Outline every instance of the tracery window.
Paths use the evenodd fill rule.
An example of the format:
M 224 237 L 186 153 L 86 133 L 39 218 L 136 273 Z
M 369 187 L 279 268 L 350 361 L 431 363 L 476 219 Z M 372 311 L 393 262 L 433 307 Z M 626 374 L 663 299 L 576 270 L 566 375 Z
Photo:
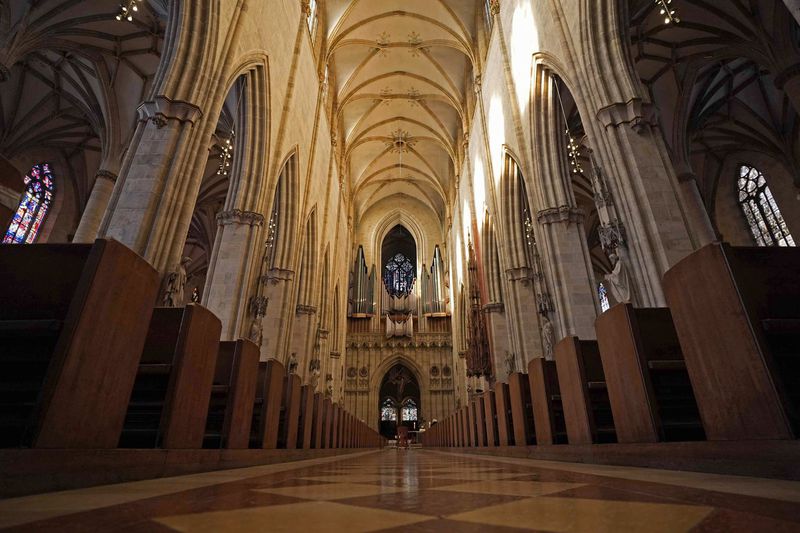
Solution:
M 310 33 L 313 41 L 315 34 L 317 19 L 317 11 L 318 5 L 317 0 L 309 0 L 308 9 L 307 22 Z
M 54 187 L 54 177 L 48 163 L 34 165 L 28 175 L 24 177 L 25 190 L 16 212 L 13 217 L 5 235 L 3 243 L 19 244 L 23 243 L 28 244 L 34 242 L 43 223 L 53 199 Z
M 403 422 L 410 421 L 417 421 L 418 417 L 418 412 L 416 404 L 413 399 L 409 398 L 403 402 L 401 413 L 401 418 Z
M 398 253 L 387 262 L 384 272 L 383 281 L 389 295 L 393 297 L 405 297 L 411 293 L 416 278 L 414 265 L 403 253 Z
M 601 308 L 601 312 L 604 312 L 610 309 L 610 303 L 608 297 L 607 290 L 601 281 L 598 286 L 598 297 L 600 302 Z
M 386 398 L 381 406 L 381 421 L 390 421 L 397 422 L 397 409 L 394 403 L 391 398 Z
M 759 246 L 796 246 L 763 174 L 757 169 L 750 165 L 740 165 L 738 185 L 739 204 L 744 213 L 751 231 L 756 241 Z
M 493 23 L 492 10 L 492 0 L 484 0 L 484 14 L 487 33 L 491 33 Z

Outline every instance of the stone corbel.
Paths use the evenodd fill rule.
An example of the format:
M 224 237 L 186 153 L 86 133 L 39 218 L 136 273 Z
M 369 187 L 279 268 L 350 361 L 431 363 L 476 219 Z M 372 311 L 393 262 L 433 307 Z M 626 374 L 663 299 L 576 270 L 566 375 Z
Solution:
M 232 210 L 222 211 L 216 215 L 216 220 L 220 226 L 224 226 L 234 224 L 239 225 L 262 226 L 266 218 L 261 214 L 250 211 L 245 211 L 237 209 Z
M 544 225 L 563 222 L 568 223 L 579 223 L 583 221 L 585 217 L 584 211 L 580 208 L 566 205 L 545 209 L 538 212 L 536 216 L 538 223 Z
M 305 314 L 311 315 L 316 314 L 317 310 L 316 306 L 304 304 L 298 304 L 296 307 L 296 314 L 300 315 Z
M 528 267 L 518 267 L 506 269 L 506 277 L 507 281 L 512 282 L 521 282 L 522 284 L 527 286 L 533 279 L 534 273 L 532 269 Z
M 618 127 L 625 124 L 629 125 L 636 133 L 642 133 L 651 127 L 657 126 L 657 115 L 655 106 L 651 103 L 644 102 L 639 98 L 635 98 L 625 103 L 616 103 L 600 109 L 597 113 L 597 117 L 606 129 L 610 127 Z
M 504 304 L 501 302 L 491 302 L 483 305 L 483 311 L 488 314 L 489 313 L 504 313 Z
M 324 340 L 328 338 L 329 334 L 329 330 L 321 328 L 318 330 L 319 338 L 322 340 Z
M 204 115 L 199 107 L 187 102 L 181 101 L 174 101 L 164 96 L 157 96 L 155 100 L 143 102 L 137 109 L 140 121 L 151 121 L 160 129 L 167 125 L 169 121 L 174 120 L 181 123 L 188 122 L 193 125 Z
M 337 351 L 331 351 L 330 354 L 330 358 L 334 359 L 338 359 L 341 357 L 341 353 Z
M 459 350 L 458 353 L 459 358 L 464 359 L 466 358 L 467 351 L 465 350 Z
M 288 282 L 292 281 L 294 276 L 294 272 L 290 270 L 277 268 L 272 268 L 268 272 L 262 276 L 261 281 L 264 284 L 269 283 L 273 285 L 283 282 Z

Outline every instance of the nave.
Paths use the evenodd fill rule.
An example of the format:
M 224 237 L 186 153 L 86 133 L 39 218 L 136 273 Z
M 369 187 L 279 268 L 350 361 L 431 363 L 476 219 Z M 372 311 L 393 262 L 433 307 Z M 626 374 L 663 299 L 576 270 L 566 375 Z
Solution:
M 389 449 L 381 451 L 360 452 L 345 456 L 137 482 L 10 499 L 0 502 L 0 527 L 9 526 L 3 531 L 83 531 L 168 532 L 345 531 L 428 532 L 595 531 L 699 532 L 770 531 L 800 531 L 797 507 L 800 502 L 800 482 L 648 469 L 551 462 L 509 458 L 480 459 L 473 456 L 416 449 Z

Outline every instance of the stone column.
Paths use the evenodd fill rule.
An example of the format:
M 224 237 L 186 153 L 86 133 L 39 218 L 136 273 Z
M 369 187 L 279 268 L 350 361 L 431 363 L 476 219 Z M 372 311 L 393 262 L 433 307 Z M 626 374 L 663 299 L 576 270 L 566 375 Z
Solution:
M 116 239 L 140 254 L 162 273 L 174 268 L 180 259 L 202 177 L 199 157 L 206 158 L 206 141 L 200 120 L 203 114 L 198 106 L 188 102 L 174 101 L 162 95 L 152 101 L 144 102 L 139 108 L 139 124 L 130 148 L 126 166 L 119 177 L 120 183 L 116 189 L 109 205 L 109 215 L 104 222 L 105 228 L 101 233 Z
M 272 268 L 258 281 L 264 285 L 264 295 L 268 302 L 264 319 L 263 342 L 261 348 L 261 361 L 271 358 L 282 360 L 287 356 L 286 349 L 288 345 L 285 333 L 287 326 L 285 318 L 287 316 L 286 307 L 291 302 L 291 292 L 293 288 L 294 272 L 286 269 Z M 304 368 L 299 368 L 298 373 L 301 377 L 306 375 Z M 302 354 L 298 354 L 299 361 Z
M 512 332 L 515 336 L 517 353 L 516 352 L 517 371 L 522 372 L 527 366 L 528 361 L 534 358 L 543 356 L 537 303 L 533 285 L 534 271 L 527 266 L 507 268 L 505 272 L 508 290 L 507 303 Z
M 253 259 L 260 249 L 261 235 L 265 218 L 262 214 L 234 209 L 220 212 L 217 216 L 218 228 L 208 270 L 203 303 L 222 320 L 222 340 L 234 340 L 243 335 L 258 343 L 261 332 L 250 334 L 248 320 L 248 297 L 253 284 L 251 277 Z
M 118 174 L 102 169 L 97 172 L 95 182 L 84 210 L 73 240 L 74 243 L 91 243 L 97 238 L 103 217 L 105 213 L 112 195 Z

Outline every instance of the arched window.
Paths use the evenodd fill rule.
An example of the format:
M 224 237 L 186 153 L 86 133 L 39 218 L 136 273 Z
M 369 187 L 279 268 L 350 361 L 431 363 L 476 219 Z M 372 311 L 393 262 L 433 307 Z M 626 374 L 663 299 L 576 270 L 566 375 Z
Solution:
M 397 422 L 397 410 L 396 406 L 394 402 L 391 398 L 386 398 L 381 406 L 381 421 L 388 421 Z
M 387 262 L 384 273 L 384 283 L 390 296 L 395 297 L 404 297 L 410 294 L 412 291 L 415 279 L 415 270 L 414 265 L 403 253 L 398 253 Z
M 307 24 L 313 41 L 315 34 L 317 19 L 317 11 L 318 5 L 317 0 L 309 0 L 308 7 Z
M 601 312 L 604 312 L 610 309 L 610 304 L 607 293 L 607 290 L 601 281 L 598 286 L 598 297 L 600 302 L 601 308 Z
M 417 421 L 418 417 L 418 412 L 416 404 L 413 399 L 408 398 L 404 401 L 402 406 L 401 413 L 401 418 L 403 422 L 410 421 Z
M 745 215 L 756 242 L 759 246 L 796 246 L 763 174 L 753 166 L 747 165 L 741 165 L 739 173 L 738 187 L 739 193 L 739 203 Z
M 487 33 L 491 33 L 492 28 L 493 24 L 492 7 L 492 0 L 484 0 L 484 16 L 487 32 Z
M 13 217 L 5 235 L 3 243 L 26 244 L 34 242 L 41 227 L 53 199 L 54 187 L 54 177 L 48 164 L 44 163 L 33 166 L 29 174 L 25 176 L 24 181 L 26 188 L 16 212 Z

